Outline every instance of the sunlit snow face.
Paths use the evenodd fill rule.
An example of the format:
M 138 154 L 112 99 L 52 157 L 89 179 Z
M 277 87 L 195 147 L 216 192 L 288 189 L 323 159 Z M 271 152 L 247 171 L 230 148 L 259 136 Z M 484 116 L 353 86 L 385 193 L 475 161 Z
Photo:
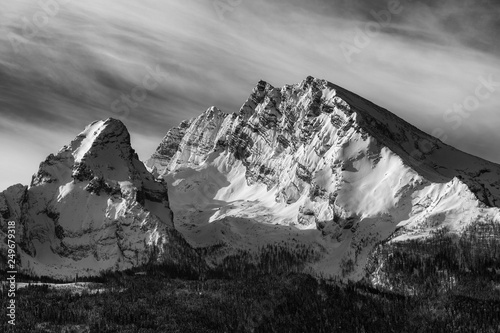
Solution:
M 386 1 L 249 1 L 172 1 L 91 0 L 82 2 L 69 0 L 19 1 L 3 4 L 0 25 L 0 150 L 14 164 L 28 166 L 12 170 L 12 163 L 0 162 L 0 173 L 9 175 L 0 180 L 0 189 L 17 182 L 28 183 L 35 166 L 49 154 L 68 142 L 91 121 L 120 116 L 130 129 L 134 146 L 144 160 L 149 156 L 167 130 L 181 121 L 196 116 L 213 104 L 227 112 L 238 110 L 258 80 L 263 79 L 277 86 L 299 82 L 308 75 L 323 78 L 345 87 L 387 108 L 430 133 L 437 127 L 444 129 L 448 143 L 498 162 L 499 148 L 492 144 L 500 138 L 495 126 L 500 120 L 495 110 L 500 106 L 500 92 L 495 91 L 455 128 L 448 111 L 474 93 L 481 77 L 500 77 L 494 19 L 499 9 L 489 1 L 474 2 L 474 11 L 464 2 L 401 2 L 402 12 L 392 15 L 385 27 L 364 46 L 356 45 L 356 32 L 377 20 L 372 11 L 379 14 L 388 9 Z M 341 48 L 342 41 L 358 48 L 349 64 Z M 152 73 L 156 73 L 157 81 L 151 81 Z

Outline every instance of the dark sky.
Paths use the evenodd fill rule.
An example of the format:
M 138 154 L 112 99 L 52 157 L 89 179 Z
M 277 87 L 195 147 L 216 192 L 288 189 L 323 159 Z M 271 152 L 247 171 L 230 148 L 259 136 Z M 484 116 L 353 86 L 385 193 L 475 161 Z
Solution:
M 195 117 L 213 104 L 227 112 L 237 111 L 258 81 L 263 79 L 276 86 L 299 82 L 309 75 L 325 79 L 349 89 L 382 106 L 429 133 L 440 130 L 445 142 L 468 152 L 500 163 L 500 115 L 500 49 L 498 41 L 500 8 L 494 1 L 468 0 L 415 1 L 329 0 L 182 0 L 119 0 L 97 1 L 45 0 L 40 3 L 53 3 L 44 10 L 34 1 L 4 1 L 0 17 L 0 159 L 0 189 L 19 182 L 27 184 L 41 161 L 68 143 L 92 121 L 120 115 L 132 134 L 133 144 L 142 159 L 147 159 L 170 128 L 185 119 Z M 130 96 L 136 87 L 142 87 L 151 70 L 158 73 L 158 83 L 124 115 L 116 111 L 125 105 L 121 96 Z M 477 88 L 484 80 L 499 83 L 479 90 L 481 98 L 477 97 Z M 471 111 L 456 108 L 466 103 Z

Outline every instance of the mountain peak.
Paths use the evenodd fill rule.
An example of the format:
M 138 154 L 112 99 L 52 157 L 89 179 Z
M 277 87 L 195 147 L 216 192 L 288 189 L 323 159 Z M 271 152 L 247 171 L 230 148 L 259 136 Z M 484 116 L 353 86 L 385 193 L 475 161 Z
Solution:
M 114 141 L 119 142 L 125 146 L 130 146 L 130 136 L 124 124 L 119 120 L 113 118 L 109 118 L 105 120 L 95 121 L 86 127 L 84 131 L 79 134 L 71 143 L 70 145 L 65 147 L 65 149 L 69 149 L 72 153 L 76 162 L 80 162 L 90 150 L 109 141 L 110 139 L 114 138 Z
M 208 122 L 201 116 L 170 131 L 148 163 L 150 168 L 155 167 L 170 186 L 175 203 L 173 211 L 184 218 L 178 222 L 192 242 L 213 245 L 219 241 L 241 246 L 238 239 L 242 239 L 238 221 L 254 221 L 256 225 L 268 223 L 316 230 L 328 253 L 319 266 L 329 270 L 339 269 L 342 261 L 355 261 L 366 256 L 370 247 L 399 230 L 402 237 L 424 237 L 434 230 L 443 227 L 458 233 L 473 220 L 488 220 L 500 213 L 500 166 L 457 150 L 418 129 L 392 113 L 345 89 L 324 80 L 308 76 L 304 81 L 278 89 L 263 80 L 258 83 L 238 113 Z M 225 235 L 209 244 L 197 234 L 224 225 L 232 225 L 236 231 L 225 229 Z M 183 222 L 191 219 L 198 221 L 199 229 Z M 256 243 L 268 236 L 264 233 L 256 235 Z M 361 274 L 364 263 L 360 263 L 356 274 Z M 359 248 L 362 253 L 353 252 L 349 248 Z M 275 241 L 277 236 L 273 234 L 267 241 Z M 199 222 L 206 217 L 208 225 Z M 304 243 L 310 242 L 303 236 Z
M 221 111 L 221 110 L 214 106 L 212 106 L 206 110 L 204 114 L 206 118 L 207 121 L 209 121 L 214 118 L 221 117 L 226 117 L 227 115 L 227 114 Z
M 264 80 L 259 80 L 255 87 L 257 90 L 262 91 L 266 89 L 266 88 L 271 89 L 275 88 L 271 85 L 271 84 Z
M 69 168 L 73 170 L 71 177 L 77 181 L 85 181 L 90 180 L 95 177 L 120 181 L 129 180 L 135 167 L 133 160 L 138 158 L 130 143 L 130 135 L 126 127 L 120 120 L 109 118 L 105 120 L 95 121 L 88 125 L 70 144 L 63 147 L 56 155 L 50 154 L 45 161 L 41 162 L 38 172 L 32 178 L 31 186 L 35 186 L 43 183 L 54 183 L 68 176 L 61 172 L 61 168 Z
M 129 132 L 121 121 L 111 118 L 90 123 L 69 145 L 62 148 L 56 155 L 50 154 L 33 177 L 30 188 L 17 186 L 0 193 L 0 224 L 5 219 L 16 220 L 20 226 L 19 240 L 22 268 L 29 273 L 66 277 L 77 274 L 97 274 L 102 270 L 114 268 L 121 269 L 143 264 L 151 257 L 151 247 L 159 247 L 160 251 L 173 227 L 166 186 L 153 176 L 139 160 L 131 146 Z
M 256 108 L 259 104 L 263 103 L 270 93 L 274 91 L 275 92 L 279 90 L 275 88 L 270 84 L 265 81 L 260 80 L 257 84 L 253 89 L 247 101 L 243 104 L 239 111 L 239 115 L 242 120 L 246 121 L 256 112 Z

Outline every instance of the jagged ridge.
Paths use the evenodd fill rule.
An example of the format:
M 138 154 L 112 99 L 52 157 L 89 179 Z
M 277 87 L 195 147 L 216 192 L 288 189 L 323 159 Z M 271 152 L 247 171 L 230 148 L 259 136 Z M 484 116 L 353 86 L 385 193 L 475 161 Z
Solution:
M 240 237 L 251 237 L 235 227 L 235 220 L 243 218 L 262 223 L 269 222 L 296 226 L 300 229 L 315 229 L 323 236 L 317 241 L 331 256 L 325 260 L 320 268 L 338 272 L 341 264 L 352 260 L 360 270 L 372 245 L 389 237 L 397 228 L 401 239 L 409 237 L 424 237 L 432 230 L 445 226 L 457 233 L 474 220 L 499 220 L 500 166 L 461 152 L 424 133 L 400 118 L 348 91 L 323 80 L 309 77 L 300 83 L 278 89 L 263 81 L 259 82 L 238 113 L 225 114 L 214 108 L 170 131 L 147 164 L 149 168 L 156 168 L 170 184 L 178 226 L 193 244 L 208 244 L 204 238 L 192 235 L 196 232 L 205 231 L 206 235 L 223 225 L 233 236 L 209 237 L 241 247 Z M 190 210 L 193 204 L 199 213 Z M 253 200 L 251 205 L 244 203 Z
M 130 145 L 130 136 L 124 124 L 114 118 L 92 123 L 68 145 L 64 147 L 55 155 L 51 154 L 40 166 L 29 187 L 18 185 L 11 187 L 0 194 L 1 226 L 5 227 L 8 220 L 17 221 L 17 242 L 21 261 L 19 270 L 29 274 L 53 276 L 63 278 L 86 275 L 94 275 L 104 270 L 128 268 L 141 265 L 150 260 L 153 249 L 160 255 L 161 250 L 168 241 L 173 225 L 166 186 L 151 175 Z

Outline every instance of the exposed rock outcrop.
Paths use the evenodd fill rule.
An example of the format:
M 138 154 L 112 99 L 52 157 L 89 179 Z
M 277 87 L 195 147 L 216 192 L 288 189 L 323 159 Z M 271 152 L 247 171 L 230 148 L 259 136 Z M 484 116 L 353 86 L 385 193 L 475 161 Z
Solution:
M 201 217 L 192 217 L 192 205 L 208 216 L 207 222 L 228 221 L 241 218 L 306 229 L 317 229 L 329 258 L 323 262 L 321 270 L 338 271 L 341 260 L 355 262 L 353 273 L 359 279 L 367 255 L 375 243 L 385 240 L 398 228 L 402 237 L 423 237 L 436 227 L 447 226 L 454 232 L 459 232 L 474 219 L 496 217 L 500 203 L 500 166 L 454 149 L 402 120 L 395 115 L 344 89 L 323 80 L 308 77 L 300 83 L 278 89 L 263 81 L 259 82 L 239 111 L 232 114 L 225 114 L 214 108 L 170 131 L 146 165 L 155 168 L 170 185 L 170 190 L 181 199 L 173 209 L 185 214 L 183 221 L 194 219 L 202 221 Z M 186 226 L 184 235 L 195 243 L 197 238 L 190 234 L 202 230 Z M 240 247 L 239 234 L 227 242 Z M 217 213 L 209 213 L 218 206 Z
M 166 186 L 150 174 L 130 145 L 130 136 L 123 123 L 115 119 L 93 122 L 68 145 L 64 147 L 55 155 L 51 154 L 40 166 L 29 187 L 15 185 L 0 194 L 0 209 L 2 232 L 7 221 L 15 221 L 17 225 L 16 238 L 20 260 L 19 271 L 37 275 L 46 275 L 64 278 L 79 275 L 93 275 L 107 269 L 123 269 L 143 264 L 153 259 L 151 253 L 160 255 L 164 244 L 169 241 L 169 231 L 173 229 L 173 224 Z

